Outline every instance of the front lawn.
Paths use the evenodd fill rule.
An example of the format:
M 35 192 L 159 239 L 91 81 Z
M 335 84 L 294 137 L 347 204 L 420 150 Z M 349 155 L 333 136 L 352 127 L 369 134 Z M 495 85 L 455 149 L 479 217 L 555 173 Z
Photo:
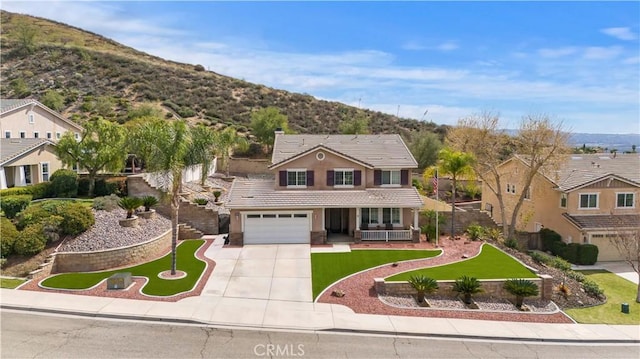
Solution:
M 314 299 L 327 287 L 340 279 L 363 270 L 390 263 L 401 261 L 434 257 L 440 254 L 441 250 L 352 250 L 354 251 L 342 253 L 311 253 L 313 295 Z
M 206 266 L 205 262 L 195 257 L 195 252 L 206 242 L 202 240 L 185 240 L 177 247 L 177 270 L 187 272 L 187 277 L 169 280 L 159 278 L 158 274 L 171 268 L 171 253 L 159 259 L 133 267 L 109 271 L 82 273 L 68 273 L 52 276 L 43 281 L 41 285 L 48 288 L 65 289 L 87 289 L 93 287 L 101 281 L 115 273 L 124 272 L 131 272 L 133 276 L 147 277 L 149 280 L 142 290 L 144 294 L 156 296 L 170 296 L 191 290 L 201 276 Z
M 488 244 L 484 244 L 479 255 L 470 259 L 458 262 L 440 266 L 420 269 L 402 273 L 389 277 L 385 278 L 386 281 L 408 281 L 411 276 L 422 275 L 438 280 L 454 280 L 464 275 L 475 277 L 479 279 L 497 279 L 520 278 L 537 278 L 536 274 L 524 266 L 519 262 L 510 256 L 496 248 Z
M 0 278 L 0 288 L 13 289 L 17 287 L 25 282 L 26 281 L 21 279 L 7 278 Z
M 604 304 L 588 308 L 564 310 L 566 313 L 579 323 L 592 324 L 615 324 L 636 325 L 640 324 L 640 303 L 635 302 L 637 290 L 637 285 L 613 273 L 602 270 L 595 270 L 593 271 L 580 271 L 588 278 L 597 283 L 604 292 L 608 301 Z M 621 312 L 621 303 L 628 303 L 630 308 L 630 314 L 625 314 Z

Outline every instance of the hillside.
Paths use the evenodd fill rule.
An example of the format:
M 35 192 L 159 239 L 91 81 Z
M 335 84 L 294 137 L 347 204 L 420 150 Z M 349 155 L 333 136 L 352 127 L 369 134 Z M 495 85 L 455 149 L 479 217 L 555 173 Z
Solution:
M 20 98 L 29 97 L 41 100 L 47 91 L 54 90 L 63 95 L 64 103 L 59 110 L 78 123 L 96 114 L 122 123 L 126 121 L 128 110 L 141 103 L 153 103 L 162 107 L 169 117 L 175 114 L 192 122 L 202 122 L 220 127 L 226 125 L 238 125 L 240 131 L 245 131 L 253 110 L 273 105 L 289 117 L 290 128 L 301 133 L 336 133 L 340 121 L 354 117 L 360 109 L 339 103 L 319 100 L 309 95 L 289 92 L 251 83 L 205 70 L 202 65 L 177 63 L 146 54 L 96 34 L 49 20 L 1 11 L 0 54 L 1 68 L 0 95 L 4 98 Z M 372 111 L 364 110 L 373 133 L 400 133 L 405 135 L 416 130 L 433 131 L 442 134 L 447 130 L 444 126 L 407 119 Z

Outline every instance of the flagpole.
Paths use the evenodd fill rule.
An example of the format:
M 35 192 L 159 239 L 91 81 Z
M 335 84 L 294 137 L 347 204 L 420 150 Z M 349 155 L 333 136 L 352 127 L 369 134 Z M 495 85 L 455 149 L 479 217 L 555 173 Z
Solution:
M 438 189 L 438 172 L 436 167 L 435 177 L 435 181 L 436 201 L 435 211 L 436 209 L 436 222 L 435 226 L 436 230 L 435 237 L 435 246 L 437 249 L 438 245 L 439 234 L 438 223 L 438 204 L 439 200 Z

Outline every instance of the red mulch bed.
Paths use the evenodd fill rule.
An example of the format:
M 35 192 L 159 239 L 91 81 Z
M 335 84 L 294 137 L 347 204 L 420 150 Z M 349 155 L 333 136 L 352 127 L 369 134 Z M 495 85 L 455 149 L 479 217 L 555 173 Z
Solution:
M 562 312 L 546 314 L 536 313 L 482 312 L 420 308 L 416 309 L 392 307 L 380 301 L 373 285 L 374 278 L 383 278 L 397 273 L 419 268 L 446 264 L 462 260 L 463 255 L 470 257 L 477 255 L 483 242 L 470 242 L 463 240 L 452 240 L 443 238 L 439 242 L 439 248 L 443 249 L 443 254 L 439 256 L 422 260 L 403 262 L 399 262 L 397 267 L 387 266 L 376 268 L 348 277 L 328 288 L 322 295 L 318 297 L 317 302 L 345 305 L 357 313 L 406 316 L 485 320 L 549 323 L 575 323 Z M 350 247 L 355 248 L 388 248 L 407 249 L 413 248 L 420 249 L 436 249 L 433 244 L 426 242 L 418 243 L 376 243 L 356 244 Z M 343 298 L 330 295 L 335 290 L 341 290 L 346 294 Z
M 213 242 L 212 240 L 206 240 L 196 253 L 197 258 L 207 262 L 207 266 L 201 277 L 194 288 L 190 292 L 185 292 L 169 297 L 154 297 L 145 295 L 140 292 L 147 280 L 139 277 L 133 278 L 133 284 L 128 288 L 124 290 L 107 290 L 105 281 L 100 282 L 98 285 L 91 289 L 85 290 L 55 290 L 42 288 L 38 286 L 39 281 L 29 281 L 18 289 L 22 290 L 26 290 L 56 293 L 73 294 L 80 295 L 106 297 L 130 299 L 147 300 L 170 302 L 175 302 L 185 298 L 200 295 L 209 277 L 214 269 L 215 265 L 214 261 L 205 257 L 204 254 L 207 249 Z

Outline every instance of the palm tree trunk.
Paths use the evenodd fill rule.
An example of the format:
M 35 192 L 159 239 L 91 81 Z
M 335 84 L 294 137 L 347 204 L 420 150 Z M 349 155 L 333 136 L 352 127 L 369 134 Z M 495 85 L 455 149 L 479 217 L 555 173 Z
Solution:
M 522 306 L 524 297 L 520 296 L 516 296 L 516 306 L 517 308 L 521 308 Z
M 171 249 L 172 258 L 171 267 L 171 274 L 174 275 L 176 274 L 177 260 L 177 243 L 179 234 L 178 227 L 178 207 L 175 203 L 175 198 L 178 198 L 177 194 L 172 198 L 171 209 L 172 236 Z
M 417 299 L 418 303 L 423 303 L 425 299 L 425 293 L 419 291 L 417 295 Z
M 454 223 L 455 208 L 456 188 L 456 179 L 455 174 L 452 178 L 452 186 L 453 184 L 452 193 L 452 205 L 451 226 L 451 238 L 455 240 Z

